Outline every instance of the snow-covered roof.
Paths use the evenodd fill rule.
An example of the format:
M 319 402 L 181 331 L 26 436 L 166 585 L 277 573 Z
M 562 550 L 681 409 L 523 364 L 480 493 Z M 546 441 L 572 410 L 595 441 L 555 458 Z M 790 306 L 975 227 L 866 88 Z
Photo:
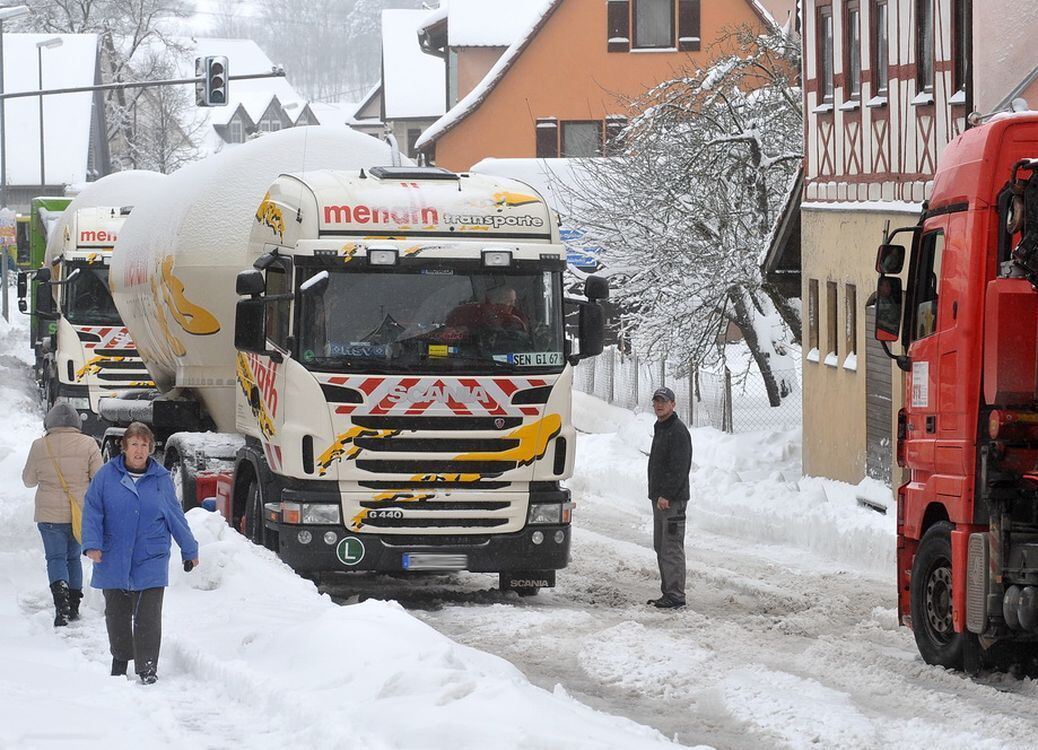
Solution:
M 446 76 L 444 59 L 423 53 L 418 43 L 418 29 L 428 14 L 427 10 L 385 10 L 382 15 L 382 47 L 384 111 L 387 120 L 409 118 L 427 118 L 438 117 L 444 114 L 446 97 Z
M 448 46 L 453 47 L 507 47 L 539 17 L 545 6 L 544 0 L 450 0 L 447 19 L 448 29 Z
M 358 103 L 340 103 L 310 102 L 308 107 L 321 125 L 347 125 L 353 120 L 353 116 L 358 107 Z
M 94 84 L 97 61 L 98 37 L 94 34 L 25 34 L 5 33 L 3 37 L 4 53 L 4 90 L 8 93 L 39 90 L 37 42 L 57 37 L 62 40 L 61 46 L 42 49 L 43 85 L 45 89 L 88 86 Z M 76 94 L 53 95 L 44 98 L 44 121 L 46 184 L 68 184 L 85 182 L 87 173 L 93 94 L 85 92 Z M 8 185 L 38 185 L 43 183 L 40 173 L 40 130 L 39 99 L 34 97 L 7 100 L 5 108 L 5 123 L 7 147 L 6 171 Z
M 528 45 L 562 0 L 539 0 L 540 12 L 534 15 L 524 30 L 516 35 L 516 39 L 502 55 L 478 85 L 439 119 L 423 132 L 415 146 L 420 149 L 431 143 L 455 126 L 458 122 L 478 107 L 489 93 L 504 76 L 514 61 Z

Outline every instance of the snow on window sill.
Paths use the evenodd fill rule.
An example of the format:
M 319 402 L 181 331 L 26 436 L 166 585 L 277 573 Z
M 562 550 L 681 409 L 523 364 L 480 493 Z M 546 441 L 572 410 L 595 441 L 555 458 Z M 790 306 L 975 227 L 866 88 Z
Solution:
M 838 366 L 838 355 L 834 352 L 829 352 L 824 360 L 824 364 L 834 368 Z
M 812 112 L 816 114 L 820 114 L 831 113 L 834 108 L 832 103 L 826 102 L 815 107 Z
M 647 47 L 642 48 L 638 47 L 632 47 L 630 52 L 635 53 L 673 53 L 679 50 L 675 47 L 663 47 L 665 48 Z
M 819 362 L 820 356 L 819 350 L 817 348 L 813 348 L 809 350 L 805 357 L 807 361 Z
M 852 352 L 845 357 L 843 364 L 843 369 L 851 371 L 857 371 L 857 359 L 856 354 Z
M 873 108 L 886 107 L 888 104 L 888 100 L 887 96 L 883 95 L 878 95 L 872 97 L 866 104 L 867 107 Z
M 840 105 L 839 110 L 842 111 L 854 111 L 860 109 L 860 103 L 858 99 L 847 101 Z
M 911 106 L 922 106 L 933 105 L 934 101 L 933 93 L 928 91 L 923 91 L 916 95 L 911 102 Z
M 949 105 L 957 106 L 966 105 L 966 94 L 965 89 L 959 89 L 948 100 Z

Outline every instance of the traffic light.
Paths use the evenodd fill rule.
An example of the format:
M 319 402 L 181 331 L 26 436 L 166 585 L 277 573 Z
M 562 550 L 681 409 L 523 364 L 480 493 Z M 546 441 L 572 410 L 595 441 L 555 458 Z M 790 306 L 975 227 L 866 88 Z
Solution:
M 215 106 L 225 106 L 227 102 L 228 78 L 228 58 L 224 56 L 208 56 L 203 58 L 196 58 L 196 75 L 202 78 L 201 83 L 196 83 L 196 103 L 200 106 L 210 107 Z

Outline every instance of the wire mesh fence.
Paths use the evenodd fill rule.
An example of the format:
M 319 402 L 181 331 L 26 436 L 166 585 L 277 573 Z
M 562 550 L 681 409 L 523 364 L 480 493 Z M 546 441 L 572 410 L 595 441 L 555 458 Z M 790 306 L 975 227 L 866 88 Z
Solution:
M 689 426 L 702 427 L 709 426 L 728 432 L 744 432 L 764 430 L 786 430 L 798 428 L 801 422 L 801 401 L 798 372 L 785 372 L 781 374 L 787 385 L 787 394 L 776 408 L 771 406 L 763 380 L 756 369 L 741 366 L 734 371 L 725 365 L 707 368 L 693 366 L 686 375 L 678 377 L 672 375 L 676 368 L 661 362 L 647 362 L 634 355 L 625 355 L 615 347 L 609 347 L 600 356 L 581 361 L 575 370 L 574 387 L 612 404 L 637 411 L 649 409 L 653 392 L 663 385 L 674 391 L 679 415 Z

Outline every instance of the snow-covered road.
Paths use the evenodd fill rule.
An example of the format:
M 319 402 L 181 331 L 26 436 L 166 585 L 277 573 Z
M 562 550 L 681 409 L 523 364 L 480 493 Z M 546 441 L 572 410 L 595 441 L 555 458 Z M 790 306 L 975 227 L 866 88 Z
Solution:
M 644 603 L 658 592 L 658 575 L 651 543 L 651 511 L 643 496 L 644 454 L 651 418 L 613 412 L 613 423 L 601 420 L 612 408 L 580 397 L 576 418 L 604 432 L 578 438 L 578 471 L 572 482 L 578 505 L 572 564 L 560 574 L 557 588 L 530 600 L 491 591 L 492 578 L 468 575 L 431 579 L 418 584 L 382 577 L 328 581 L 325 586 L 338 597 L 390 596 L 450 638 L 505 657 L 543 688 L 559 684 L 585 704 L 653 726 L 683 744 L 706 744 L 721 748 L 887 748 L 891 747 L 1000 748 L 1033 746 L 1038 739 L 1038 683 L 992 674 L 975 681 L 922 663 L 909 630 L 897 626 L 892 574 L 893 532 L 890 519 L 857 506 L 855 494 L 883 497 L 886 489 L 867 483 L 857 488 L 816 480 L 795 482 L 795 438 L 782 435 L 725 436 L 709 430 L 694 431 L 697 457 L 687 545 L 689 606 L 681 612 L 659 612 Z

